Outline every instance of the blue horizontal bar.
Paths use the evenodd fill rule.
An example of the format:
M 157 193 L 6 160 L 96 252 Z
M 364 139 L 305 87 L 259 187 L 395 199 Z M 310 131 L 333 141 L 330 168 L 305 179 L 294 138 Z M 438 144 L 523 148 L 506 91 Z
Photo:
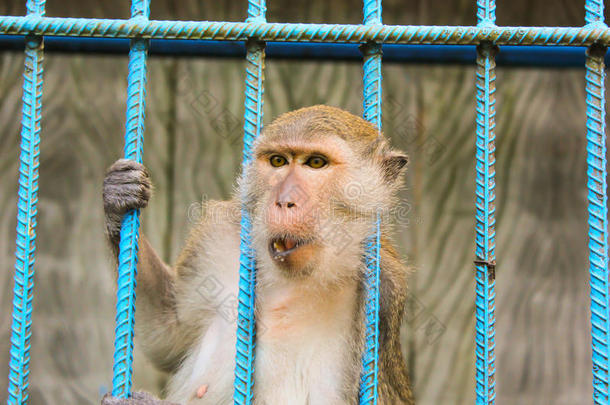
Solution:
M 135 18 L 129 19 L 103 19 L 26 16 L 0 16 L 0 35 L 25 35 L 116 38 L 170 39 L 244 41 L 250 38 L 268 42 L 339 43 L 359 44 L 373 42 L 386 44 L 435 45 L 477 45 L 483 42 L 492 42 L 497 45 L 587 46 L 595 43 L 606 46 L 610 44 L 610 28 L 601 22 L 592 23 L 581 27 L 535 27 L 495 26 L 487 24 L 474 26 L 444 26 L 404 25 L 267 23 L 261 20 L 246 22 L 208 21 L 164 21 Z
M 501 66 L 546 67 L 584 67 L 586 47 L 507 46 L 502 46 L 497 58 L 497 64 Z M 476 59 L 476 49 L 474 45 L 456 45 L 452 46 L 434 45 L 420 45 L 386 44 L 383 48 L 383 62 L 456 64 L 474 65 Z M 244 58 L 246 53 L 244 42 L 236 42 L 201 40 L 174 40 L 152 39 L 150 46 L 150 55 L 197 57 L 229 57 Z M 362 61 L 362 56 L 357 44 L 347 44 L 275 42 L 268 42 L 266 50 L 267 57 L 277 59 L 317 59 Z M 67 53 L 127 54 L 129 50 L 129 38 L 45 37 L 45 51 Z M 24 36 L 0 35 L 0 51 L 24 51 Z M 606 55 L 606 62 L 610 64 L 610 56 Z

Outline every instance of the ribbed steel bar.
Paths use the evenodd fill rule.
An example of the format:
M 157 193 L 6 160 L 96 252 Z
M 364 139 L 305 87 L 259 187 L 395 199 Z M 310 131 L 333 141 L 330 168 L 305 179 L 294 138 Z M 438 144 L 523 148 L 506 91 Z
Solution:
M 476 80 L 477 113 L 476 124 L 476 288 L 475 312 L 476 318 L 476 401 L 478 405 L 495 403 L 495 236 L 495 104 L 495 65 L 494 56 L 495 50 L 492 44 L 484 43 L 478 49 Z
M 607 405 L 609 401 L 610 337 L 610 325 L 608 263 L 607 177 L 605 102 L 605 64 L 606 46 L 595 44 L 588 48 L 586 63 L 587 145 L 587 159 L 589 230 L 589 270 L 590 274 L 592 357 L 593 373 L 593 403 Z M 585 6 L 585 21 L 591 26 L 604 26 L 603 0 L 587 0 Z
M 604 18 L 604 4 L 603 0 L 585 0 L 585 20 L 586 24 L 597 23 L 602 22 L 603 24 Z
M 365 247 L 364 260 L 366 269 L 365 280 L 365 346 L 362 358 L 362 365 L 361 378 L 359 392 L 359 404 L 364 405 L 377 404 L 378 398 L 379 351 L 379 300 L 380 264 L 380 219 L 378 215 L 372 235 L 365 240 Z
M 139 210 L 132 210 L 123 217 L 120 236 L 115 343 L 113 375 L 113 386 L 112 395 L 121 398 L 126 398 L 130 396 L 133 358 L 133 350 L 136 278 L 137 272 L 139 221 Z M 144 134 L 147 58 L 148 41 L 144 39 L 133 39 L 129 56 L 129 69 L 127 93 L 126 127 L 124 157 L 142 163 Z M 144 21 L 148 18 L 150 10 L 150 0 L 133 0 L 131 8 L 132 20 Z
M 247 11 L 248 16 L 245 22 L 255 22 L 266 23 L 266 0 L 249 0 L 248 3 L 248 13 Z
M 592 348 L 594 404 L 609 404 L 608 390 L 610 342 L 609 336 L 610 324 L 608 281 L 608 244 L 607 195 L 606 179 L 607 175 L 605 120 L 605 65 L 603 61 L 606 49 L 601 47 L 591 47 L 586 64 L 587 139 L 587 158 L 589 230 L 589 247 L 591 300 Z
M 495 390 L 495 239 L 495 86 L 495 56 L 497 49 L 493 43 L 487 41 L 480 44 L 477 48 L 476 93 L 476 202 L 476 262 L 475 313 L 476 397 L 477 405 L 494 404 L 496 395 Z M 477 0 L 477 17 L 479 26 L 493 28 L 495 24 L 495 0 Z
M 594 404 L 608 404 L 609 399 L 608 390 L 610 342 L 609 335 L 610 328 L 608 268 L 608 235 L 606 178 L 607 174 L 605 122 L 605 65 L 603 59 L 607 49 L 600 47 L 591 47 L 586 64 L 587 139 L 587 162 L 589 214 L 589 245 L 591 302 L 592 348 Z
M 241 208 L 240 256 L 238 307 L 238 316 L 235 367 L 234 394 L 234 405 L 248 405 L 252 403 L 254 398 L 254 369 L 256 338 L 255 298 L 256 294 L 256 260 L 251 238 L 251 221 L 248 208 L 244 204 Z M 252 146 L 255 139 L 259 136 L 262 129 L 264 80 L 265 44 L 255 38 L 250 38 L 246 44 L 246 69 L 245 92 L 244 137 L 242 169 L 246 167 L 252 159 Z M 256 21 L 265 23 L 266 0 L 250 0 L 248 8 L 248 22 Z
M 495 0 L 477 0 L 477 26 L 486 26 L 495 27 L 496 16 L 495 13 L 496 7 Z
M 28 400 L 29 373 L 34 275 L 37 202 L 38 198 L 38 172 L 39 166 L 43 73 L 43 39 L 38 36 L 27 36 L 25 46 L 25 58 L 20 156 L 16 250 L 11 342 L 9 366 L 9 378 L 7 404 L 12 405 L 26 405 Z M 45 0 L 28 0 L 26 4 L 28 16 L 42 16 L 45 11 Z
M 378 214 L 375 226 L 372 230 L 372 235 L 366 239 L 364 255 L 365 271 L 365 303 L 364 348 L 362 356 L 362 366 L 359 393 L 359 404 L 364 405 L 372 405 L 377 404 L 378 396 L 379 348 L 379 292 L 380 274 L 380 218 Z M 369 42 L 360 46 L 364 57 L 363 70 L 363 117 L 381 130 L 382 102 L 382 75 L 381 70 L 382 54 L 381 45 L 373 42 Z M 364 0 L 363 19 L 365 26 L 376 27 L 382 25 L 382 11 L 381 0 Z
M 466 26 L 368 25 L 280 23 L 248 22 L 183 21 L 65 18 L 25 16 L 27 17 L 0 16 L 0 34 L 19 35 L 31 34 L 50 36 L 63 36 L 121 38 L 188 39 L 243 41 L 253 37 L 263 41 L 290 42 L 364 43 L 368 41 L 387 44 L 397 43 L 406 44 L 426 44 L 449 45 L 453 44 L 476 45 L 484 41 L 491 41 L 498 45 L 559 45 L 588 46 L 595 42 L 603 44 L 610 44 L 610 29 L 602 26 L 578 27 L 510 27 Z

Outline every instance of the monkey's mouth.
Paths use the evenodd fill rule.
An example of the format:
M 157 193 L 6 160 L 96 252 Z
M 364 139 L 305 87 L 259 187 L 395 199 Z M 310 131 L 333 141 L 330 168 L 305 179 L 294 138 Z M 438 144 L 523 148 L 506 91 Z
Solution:
M 302 246 L 308 243 L 308 242 L 304 240 L 291 237 L 281 237 L 272 239 L 269 244 L 269 250 L 272 258 L 280 261 L 284 261 L 287 256 L 294 252 Z

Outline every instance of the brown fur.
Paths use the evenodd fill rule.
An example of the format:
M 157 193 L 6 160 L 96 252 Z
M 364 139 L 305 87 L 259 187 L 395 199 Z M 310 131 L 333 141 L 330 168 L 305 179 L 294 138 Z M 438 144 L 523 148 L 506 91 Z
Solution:
M 217 277 L 221 285 L 233 285 L 235 275 L 214 270 L 233 266 L 239 251 L 240 198 L 253 219 L 253 241 L 260 267 L 257 294 L 259 317 L 270 320 L 271 328 L 289 328 L 269 331 L 260 337 L 259 350 L 272 350 L 276 334 L 281 339 L 294 328 L 316 328 L 324 319 L 317 307 L 335 305 L 321 311 L 329 314 L 350 307 L 351 290 L 355 293 L 348 347 L 343 365 L 329 364 L 329 368 L 342 367 L 342 404 L 356 404 L 363 342 L 363 265 L 361 261 L 363 239 L 370 231 L 369 224 L 377 210 L 386 210 L 392 207 L 407 160 L 406 155 L 391 149 L 382 134 L 368 122 L 340 109 L 326 106 L 315 106 L 283 114 L 266 128 L 254 147 L 255 157 L 240 179 L 239 195 L 231 201 L 213 203 L 207 207 L 205 219 L 195 226 L 174 268 L 162 262 L 145 239 L 140 243 L 137 312 L 138 336 L 149 356 L 158 367 L 175 374 L 177 379 L 189 378 L 197 344 L 210 327 L 218 308 L 214 290 L 201 287 L 208 277 Z M 400 260 L 389 238 L 390 224 L 384 222 L 381 258 L 379 404 L 413 404 L 406 366 L 401 354 L 399 335 L 407 293 L 406 282 L 407 270 Z M 301 271 L 292 267 L 301 265 L 274 263 L 266 251 L 269 238 L 270 222 L 264 213 L 277 208 L 268 204 L 288 181 L 302 188 L 307 194 L 307 216 L 301 216 L 286 234 L 307 236 L 320 246 Z M 110 169 L 105 183 L 104 198 L 109 232 L 116 229 L 116 216 L 124 212 L 123 207 L 143 207 L 147 203 L 151 187 L 144 166 L 119 161 L 116 170 Z M 295 156 L 317 143 L 332 162 L 332 177 L 307 168 L 274 170 L 268 167 L 268 154 L 280 149 Z M 355 239 L 341 254 L 340 264 L 353 262 L 355 266 L 342 269 L 329 263 L 326 241 L 317 239 L 320 219 L 311 212 L 335 219 L 348 229 Z M 204 381 L 210 384 L 207 396 L 217 398 L 218 403 L 228 400 L 227 393 L 215 392 L 215 381 Z M 277 297 L 278 285 L 301 285 L 295 292 Z M 355 182 L 363 191 L 350 197 L 344 189 L 346 182 Z M 140 179 L 147 195 L 134 193 L 134 179 Z M 178 393 L 186 383 L 180 380 L 171 389 Z M 129 184 L 127 192 L 120 194 L 122 182 Z M 312 313 L 307 313 L 309 305 L 303 305 L 304 300 L 310 300 Z M 116 247 L 116 235 L 109 234 L 111 243 Z M 293 173 L 287 177 L 277 173 Z M 234 345 L 234 340 L 223 344 Z M 330 303 L 335 297 L 337 305 Z

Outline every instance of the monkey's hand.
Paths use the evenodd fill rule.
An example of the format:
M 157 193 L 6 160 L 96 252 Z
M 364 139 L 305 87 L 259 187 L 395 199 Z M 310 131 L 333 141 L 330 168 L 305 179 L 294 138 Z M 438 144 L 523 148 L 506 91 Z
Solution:
M 113 397 L 109 394 L 107 394 L 103 397 L 101 405 L 180 405 L 175 403 L 161 400 L 146 392 L 133 392 L 131 397 L 127 399 Z
M 109 241 L 117 252 L 120 239 L 120 230 L 122 218 L 124 214 L 133 209 L 138 209 L 146 207 L 150 198 L 152 190 L 152 184 L 147 169 L 141 164 L 131 160 L 123 159 L 119 159 L 108 169 L 103 184 L 103 198 L 106 226 Z

